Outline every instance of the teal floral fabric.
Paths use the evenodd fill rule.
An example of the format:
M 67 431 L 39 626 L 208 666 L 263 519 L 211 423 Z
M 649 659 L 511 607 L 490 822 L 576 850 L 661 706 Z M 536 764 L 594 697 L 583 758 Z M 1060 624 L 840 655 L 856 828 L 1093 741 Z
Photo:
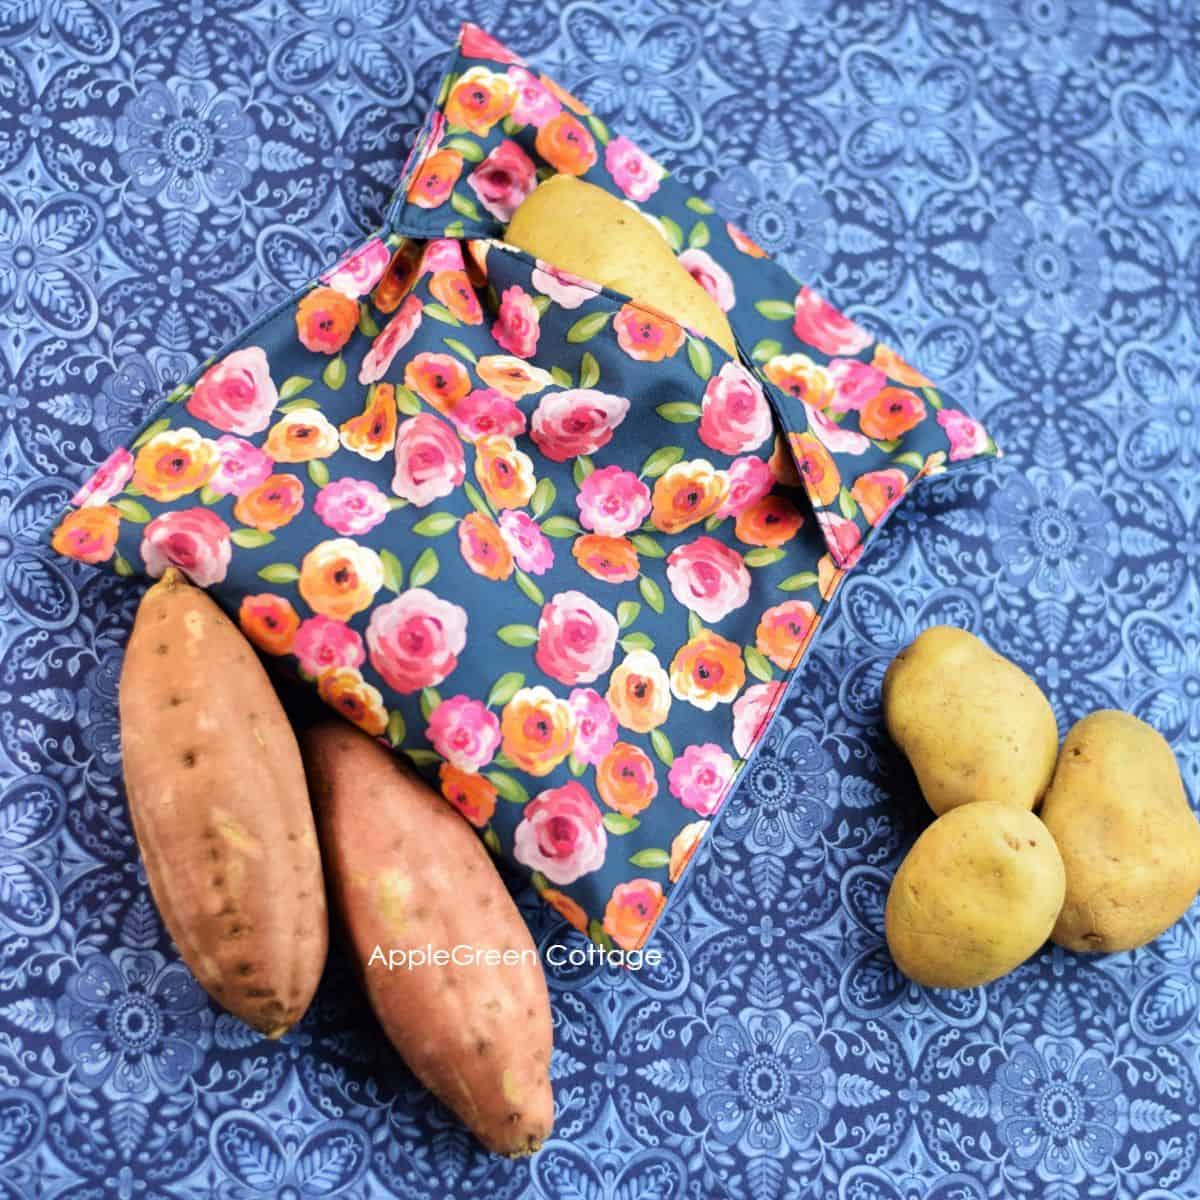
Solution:
M 51 536 L 61 554 L 154 579 L 172 564 L 226 605 L 255 644 L 309 682 L 329 705 L 409 757 L 480 832 L 491 849 L 528 872 L 541 896 L 581 930 L 608 947 L 639 948 L 758 746 L 840 582 L 918 480 L 997 453 L 985 429 L 921 374 L 769 259 L 755 243 L 564 90 L 477 28 L 467 25 L 381 228 L 242 335 L 166 398 L 128 448 L 117 449 L 77 495 Z M 730 318 L 738 357 L 635 299 L 599 287 L 503 243 L 504 228 L 522 199 L 554 172 L 583 177 L 641 210 Z

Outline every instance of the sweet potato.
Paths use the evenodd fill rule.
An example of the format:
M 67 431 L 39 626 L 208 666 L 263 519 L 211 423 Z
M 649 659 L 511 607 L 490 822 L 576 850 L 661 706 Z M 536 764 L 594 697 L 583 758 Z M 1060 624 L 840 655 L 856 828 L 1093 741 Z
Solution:
M 552 1129 L 553 1105 L 549 1076 L 552 1036 L 548 993 L 542 968 L 528 931 L 480 840 L 460 815 L 378 743 L 346 723 L 321 723 L 303 734 L 302 745 L 334 909 L 343 922 L 371 1004 L 387 1036 L 420 1081 L 460 1117 L 489 1151 L 516 1157 L 534 1153 Z M 511 953 L 508 966 L 455 963 L 393 966 L 397 960 L 431 948 L 449 953 L 461 946 Z
M 142 599 L 124 658 L 119 694 L 124 776 L 133 825 L 157 907 L 186 964 L 217 1003 L 269 1037 L 280 1037 L 305 1013 L 327 958 L 328 922 L 319 849 L 298 745 L 265 671 L 247 640 L 211 599 L 171 567 Z

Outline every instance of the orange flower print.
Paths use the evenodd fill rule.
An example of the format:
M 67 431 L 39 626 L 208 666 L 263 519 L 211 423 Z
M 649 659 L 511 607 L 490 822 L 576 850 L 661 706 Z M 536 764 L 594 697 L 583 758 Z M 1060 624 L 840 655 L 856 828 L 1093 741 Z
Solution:
M 575 928 L 583 933 L 587 932 L 588 922 L 586 911 L 573 899 L 560 891 L 546 886 L 540 893 L 541 898 L 552 907 Z
M 685 825 L 672 841 L 669 854 L 668 877 L 671 883 L 677 882 L 696 851 L 711 824 L 709 820 L 698 820 Z
M 665 900 L 661 885 L 655 881 L 640 878 L 616 885 L 606 906 L 603 925 L 605 931 L 620 948 L 631 951 L 639 948 L 665 905 Z
M 394 312 L 411 289 L 419 275 L 424 243 L 406 239 L 396 249 L 382 278 L 372 294 L 372 304 L 385 315 Z
M 629 582 L 637 578 L 640 570 L 640 560 L 636 549 L 632 543 L 624 538 L 593 534 L 578 536 L 573 543 L 572 552 L 580 567 L 591 576 L 603 582 L 612 583 Z
M 279 463 L 299 463 L 331 457 L 338 449 L 340 444 L 337 430 L 319 410 L 305 408 L 286 413 L 271 427 L 264 445 L 265 452 Z
M 647 733 L 665 723 L 671 707 L 671 697 L 669 677 L 652 651 L 638 649 L 630 652 L 619 666 L 612 671 L 606 699 L 620 725 L 637 733 Z
M 420 352 L 405 366 L 404 384 L 442 415 L 449 415 L 457 404 L 471 389 L 471 382 L 467 370 L 459 360 L 448 354 Z
M 269 532 L 286 526 L 304 507 L 304 488 L 300 479 L 291 474 L 274 474 L 236 500 L 233 512 L 234 518 L 242 524 L 263 532 Z
M 674 696 L 709 712 L 719 703 L 731 703 L 745 682 L 745 668 L 740 647 L 710 630 L 705 630 L 688 640 L 676 653 L 670 667 L 670 686 Z
M 775 440 L 774 449 L 769 462 L 771 472 L 777 482 L 785 487 L 799 487 L 802 483 L 796 463 L 782 434 L 778 434 Z
M 472 512 L 459 521 L 458 532 L 460 551 L 469 569 L 476 574 L 491 580 L 505 580 L 511 576 L 514 566 L 513 556 L 496 523 L 482 513 Z
M 463 770 L 447 762 L 439 766 L 439 781 L 442 794 L 470 823 L 478 828 L 483 828 L 489 823 L 495 811 L 498 789 L 482 775 Z
M 860 414 L 860 431 L 868 437 L 881 440 L 892 440 L 900 437 L 925 419 L 926 409 L 923 399 L 912 391 L 898 387 L 886 387 L 878 392 L 866 402 Z
M 782 670 L 787 670 L 792 666 L 811 637 L 816 627 L 817 617 L 814 607 L 805 600 L 791 600 L 764 611 L 756 630 L 756 648 L 776 666 Z
M 298 588 L 302 599 L 315 613 L 343 622 L 369 607 L 383 582 L 383 565 L 375 551 L 348 538 L 342 537 L 321 542 L 308 551 L 301 564 Z
M 614 317 L 613 324 L 619 345 L 624 352 L 636 361 L 659 362 L 675 354 L 683 344 L 684 332 L 683 327 L 670 318 L 644 306 L 626 303 Z
M 908 480 L 904 472 L 898 468 L 890 468 L 867 473 L 859 477 L 851 488 L 851 495 L 859 505 L 869 525 L 876 526 L 904 493 Z
M 735 522 L 735 536 L 748 545 L 766 547 L 782 546 L 792 539 L 803 524 L 803 516 L 789 499 L 777 493 L 770 493 L 739 514 Z
M 242 631 L 250 641 L 265 653 L 276 656 L 291 653 L 300 622 L 300 618 L 289 601 L 284 597 L 268 593 L 256 595 L 248 595 L 243 599 L 238 612 L 238 621 Z
M 648 807 L 659 789 L 654 766 L 647 754 L 637 746 L 624 742 L 617 742 L 601 761 L 596 770 L 596 785 L 601 798 L 608 807 L 627 816 L 634 816 Z
M 519 769 L 538 777 L 546 775 L 566 759 L 570 752 L 575 731 L 575 720 L 568 701 L 556 697 L 544 686 L 521 688 L 504 707 L 501 716 L 501 748 Z
M 421 208 L 436 209 L 448 200 L 462 173 L 463 158 L 457 151 L 441 149 L 428 156 L 420 165 L 409 184 L 407 195 L 409 202 Z
M 767 258 L 767 251 L 761 247 L 747 234 L 731 222 L 726 222 L 726 230 L 735 247 L 742 253 L 754 258 Z
M 810 494 L 818 505 L 826 506 L 838 497 L 841 486 L 841 478 L 834 460 L 824 445 L 810 432 L 790 434 L 790 442 L 801 474 L 807 482 Z
M 764 371 L 768 378 L 781 390 L 815 408 L 822 409 L 832 401 L 836 394 L 835 380 L 828 370 L 804 354 L 796 353 L 789 355 L 776 356 L 765 363 Z
M 380 736 L 387 728 L 388 714 L 379 691 L 364 680 L 360 672 L 354 667 L 335 667 L 323 671 L 318 678 L 317 685 L 320 698 L 371 736 Z
M 475 474 L 489 502 L 497 509 L 510 509 L 523 507 L 532 497 L 536 484 L 532 460 L 524 452 L 517 449 L 512 437 L 491 435 L 476 440 Z
M 534 366 L 514 356 L 508 355 L 481 356 L 475 366 L 475 371 L 484 384 L 499 391 L 511 399 L 518 400 L 525 396 L 541 391 L 553 382 L 553 378 L 548 371 Z
M 357 327 L 359 312 L 358 302 L 332 287 L 319 287 L 305 294 L 297 306 L 296 321 L 299 340 L 308 350 L 329 355 L 335 354 L 344 347 Z
M 682 461 L 671 467 L 656 481 L 652 496 L 651 522 L 656 529 L 666 534 L 676 534 L 708 518 L 721 507 L 729 491 L 729 478 L 725 471 L 714 468 L 712 464 L 702 459 Z
M 826 553 L 818 560 L 818 590 L 822 598 L 827 601 L 831 599 L 845 574 L 845 570 L 836 566 L 830 554 Z
M 68 512 L 54 531 L 51 542 L 53 549 L 62 555 L 93 565 L 108 561 L 115 551 L 120 521 L 119 511 L 111 505 L 85 507 Z
M 464 72 L 449 93 L 444 110 L 446 121 L 449 125 L 468 130 L 479 137 L 486 137 L 494 125 L 510 113 L 516 101 L 517 91 L 513 80 L 505 74 L 494 73 L 484 66 L 475 65 Z
M 589 170 L 598 159 L 594 139 L 588 130 L 577 118 L 566 112 L 562 112 L 548 120 L 538 131 L 535 140 L 535 151 L 559 173 L 578 176 Z
M 368 389 L 366 404 L 362 413 L 343 422 L 339 428 L 341 446 L 371 461 L 379 461 L 392 450 L 395 442 L 398 419 L 394 386 L 386 383 L 376 383 Z
M 935 387 L 933 381 L 900 358 L 895 351 L 880 342 L 876 347 L 871 365 L 899 383 L 911 387 Z
M 136 454 L 131 485 L 153 500 L 168 503 L 199 489 L 212 477 L 220 463 L 220 452 L 215 442 L 203 437 L 194 429 L 182 428 L 160 432 L 143 444 Z
M 444 305 L 458 320 L 467 325 L 477 325 L 483 322 L 483 312 L 477 295 L 464 270 L 446 270 L 435 272 L 429 283 L 429 289 L 432 295 Z
M 541 84 L 563 105 L 578 115 L 588 115 L 591 111 L 589 106 L 562 87 L 556 81 L 541 73 L 538 77 Z

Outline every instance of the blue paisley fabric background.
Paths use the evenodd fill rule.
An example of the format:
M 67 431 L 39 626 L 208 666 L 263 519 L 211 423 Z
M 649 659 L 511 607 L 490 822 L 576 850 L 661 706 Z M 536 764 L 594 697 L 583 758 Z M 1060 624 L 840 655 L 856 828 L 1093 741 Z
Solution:
M 1055 948 L 985 990 L 938 994 L 909 985 L 892 969 L 880 935 L 888 879 L 926 818 L 910 774 L 881 731 L 878 686 L 889 657 L 929 623 L 969 626 L 1037 676 L 1066 726 L 1096 706 L 1131 708 L 1172 740 L 1193 799 L 1200 795 L 1200 15 L 1196 0 L 807 0 L 447 3 L 443 0 L 113 0 L 0 0 L 0 1196 L 82 1200 L 256 1197 L 853 1200 L 1167 1200 L 1200 1196 L 1200 930 L 1193 915 L 1141 952 L 1086 962 Z M 424 1094 L 382 1042 L 341 961 L 334 960 L 309 1018 L 280 1044 L 265 1043 L 213 1008 L 175 956 L 150 903 L 121 790 L 115 687 L 138 593 L 124 580 L 58 559 L 38 539 L 78 483 L 136 428 L 162 391 L 378 222 L 460 21 L 469 17 L 514 47 L 666 163 L 792 270 L 901 351 L 983 419 L 1008 456 L 997 468 L 931 481 L 903 507 L 843 590 L 752 770 L 655 937 L 665 963 L 641 972 L 552 969 L 557 1135 L 530 1164 L 490 1159 Z M 563 922 L 528 893 L 518 898 L 541 944 L 567 937 Z

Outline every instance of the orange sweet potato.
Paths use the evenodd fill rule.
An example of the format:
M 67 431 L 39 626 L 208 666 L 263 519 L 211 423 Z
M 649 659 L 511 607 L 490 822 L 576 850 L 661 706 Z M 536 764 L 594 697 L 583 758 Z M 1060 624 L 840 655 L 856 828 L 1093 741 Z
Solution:
M 514 1157 L 533 1154 L 550 1133 L 554 1114 L 549 1072 L 552 1043 L 551 1018 L 545 978 L 529 932 L 481 842 L 461 816 L 378 743 L 346 723 L 319 724 L 301 737 L 333 904 L 344 925 L 371 1004 L 388 1037 L 420 1081 L 458 1115 L 489 1151 Z M 508 955 L 508 963 L 418 962 L 412 958 L 440 949 L 448 954 L 465 945 L 464 959 L 488 950 Z
M 327 956 L 328 924 L 320 857 L 299 748 L 263 666 L 239 630 L 209 597 L 172 568 L 146 593 L 140 605 L 124 659 L 119 694 L 124 775 L 132 821 L 157 907 L 186 964 L 216 1002 L 269 1037 L 281 1036 L 303 1015 L 315 990 Z

